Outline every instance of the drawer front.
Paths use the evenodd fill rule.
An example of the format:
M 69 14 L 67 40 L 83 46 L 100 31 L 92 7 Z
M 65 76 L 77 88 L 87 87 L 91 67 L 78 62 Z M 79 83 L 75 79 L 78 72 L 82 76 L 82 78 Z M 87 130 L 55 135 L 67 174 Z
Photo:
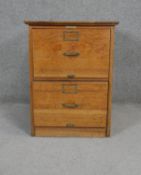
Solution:
M 68 112 L 69 111 L 61 110 L 48 110 L 44 111 L 39 110 L 35 110 L 34 113 L 34 125 L 37 126 L 45 126 L 50 127 L 48 126 L 57 127 L 66 127 L 70 128 L 81 127 L 106 127 L 106 111 L 81 111 L 72 111 L 72 110 Z
M 108 78 L 109 60 L 110 36 L 110 28 L 102 27 L 91 27 L 87 28 L 85 27 L 81 27 L 69 29 L 62 27 L 54 28 L 56 27 L 47 27 L 49 28 L 32 29 L 33 53 L 34 75 L 34 79 L 61 78 L 102 78 Z
M 106 127 L 107 103 L 107 90 L 108 86 L 107 83 L 93 82 L 65 82 L 33 82 L 33 94 L 34 118 L 35 126 L 47 126 L 70 127 Z
M 85 109 L 106 110 L 107 108 L 107 90 L 108 86 L 106 82 L 64 82 L 60 81 L 62 82 L 34 82 L 33 84 L 34 108 L 37 109 Z

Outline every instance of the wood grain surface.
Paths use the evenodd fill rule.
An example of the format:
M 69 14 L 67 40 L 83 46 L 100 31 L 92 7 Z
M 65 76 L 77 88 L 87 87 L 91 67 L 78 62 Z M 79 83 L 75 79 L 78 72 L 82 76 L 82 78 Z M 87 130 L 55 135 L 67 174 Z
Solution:
M 110 136 L 111 126 L 112 91 L 112 72 L 114 52 L 114 32 L 115 26 L 119 22 L 57 22 L 35 21 L 25 21 L 25 23 L 29 25 L 29 51 L 30 73 L 30 94 L 32 135 L 39 136 L 66 136 L 101 137 Z
M 109 63 L 109 59 L 110 37 L 110 29 L 105 27 L 106 28 L 93 27 L 88 29 L 88 28 L 69 29 L 65 29 L 61 27 L 56 28 L 32 29 L 33 43 L 33 49 L 34 71 L 34 79 L 38 79 L 42 78 L 46 79 L 51 78 L 63 78 L 65 79 L 72 75 L 76 78 L 103 78 L 108 79 Z M 75 39 L 79 39 L 76 42 Z M 78 36 L 76 35 L 78 32 Z

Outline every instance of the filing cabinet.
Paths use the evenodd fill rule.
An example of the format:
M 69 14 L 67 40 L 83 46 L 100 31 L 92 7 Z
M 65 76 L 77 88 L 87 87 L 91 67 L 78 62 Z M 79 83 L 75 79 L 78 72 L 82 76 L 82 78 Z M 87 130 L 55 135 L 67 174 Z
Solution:
M 114 32 L 115 26 L 119 22 L 58 22 L 36 21 L 25 21 L 25 23 L 29 25 L 29 59 L 30 67 L 31 113 L 32 135 L 39 136 L 79 136 L 104 137 L 110 135 L 111 121 L 112 86 L 112 73 L 113 61 L 114 39 Z

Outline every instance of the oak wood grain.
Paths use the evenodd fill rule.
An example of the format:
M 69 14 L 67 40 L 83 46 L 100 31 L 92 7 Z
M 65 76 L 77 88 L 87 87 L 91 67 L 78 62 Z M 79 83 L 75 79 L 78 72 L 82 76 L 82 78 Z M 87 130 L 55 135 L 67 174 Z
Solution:
M 32 30 L 30 26 L 29 28 L 29 32 L 28 30 L 29 34 L 29 62 L 30 68 L 29 67 L 30 76 L 30 107 L 31 121 L 31 135 L 34 136 L 35 134 L 34 121 L 33 108 L 34 110 L 33 103 L 33 86 L 32 88 L 33 80 L 33 73 L 34 75 L 33 70 L 34 72 L 33 65 L 33 56 L 32 41 Z
M 74 109 L 79 109 L 100 110 L 107 110 L 107 103 L 108 87 L 108 83 L 106 82 L 56 82 L 57 81 L 52 82 L 48 82 L 44 81 L 46 82 L 35 82 L 33 83 L 33 87 L 34 109 L 68 109 L 63 106 L 63 104 L 78 104 L 77 108 Z
M 34 125 L 37 126 L 43 126 L 62 127 L 66 127 L 71 128 L 84 127 L 82 128 L 89 127 L 106 127 L 106 119 L 107 111 L 105 110 L 75 110 L 71 109 L 69 110 L 64 109 L 60 110 L 56 109 L 56 110 L 45 109 L 47 110 L 34 110 Z
M 34 79 L 62 78 L 67 79 L 70 75 L 74 75 L 74 78 L 78 79 L 81 78 L 108 78 L 109 64 L 109 59 L 110 37 L 110 28 L 107 27 L 103 28 L 94 27 L 90 28 L 86 28 L 70 29 L 59 28 L 53 27 L 55 28 L 41 29 L 32 29 L 33 41 L 33 45 Z M 66 41 L 64 40 L 64 36 L 68 40 Z M 70 54 L 74 56 L 67 56 Z M 75 39 L 79 39 L 76 42 Z
M 64 127 L 68 124 L 72 124 L 76 127 L 106 127 L 107 107 L 107 95 L 108 83 L 104 82 L 91 82 L 87 83 L 83 82 L 69 82 L 65 83 L 59 82 L 34 82 L 33 86 L 34 106 L 34 122 L 35 126 L 55 126 Z
M 108 111 L 107 120 L 107 128 L 106 133 L 107 137 L 110 136 L 111 130 L 111 119 L 112 103 L 112 83 L 113 73 L 113 69 L 114 53 L 114 41 L 115 37 L 114 39 L 115 28 L 113 27 L 111 27 L 111 33 L 110 48 L 110 55 L 109 70 L 109 76 L 108 91 L 108 104 L 107 111 L 108 109 L 107 113 Z
M 35 130 L 35 135 L 41 137 L 47 137 L 45 136 L 52 137 L 58 136 L 63 137 L 103 137 L 107 136 L 105 134 L 105 128 L 64 128 L 48 127 L 36 127 Z

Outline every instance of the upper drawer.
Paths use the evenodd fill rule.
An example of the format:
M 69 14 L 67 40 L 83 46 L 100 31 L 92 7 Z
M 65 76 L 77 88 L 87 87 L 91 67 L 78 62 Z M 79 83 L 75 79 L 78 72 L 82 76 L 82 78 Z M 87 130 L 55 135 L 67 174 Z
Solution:
M 33 58 L 34 76 L 35 79 L 59 78 L 63 78 L 61 79 L 72 77 L 77 79 L 86 78 L 108 78 L 109 60 L 110 36 L 110 28 L 102 27 L 90 27 L 88 28 L 84 27 L 74 28 L 56 27 L 58 28 L 53 27 L 43 28 L 32 29 Z

